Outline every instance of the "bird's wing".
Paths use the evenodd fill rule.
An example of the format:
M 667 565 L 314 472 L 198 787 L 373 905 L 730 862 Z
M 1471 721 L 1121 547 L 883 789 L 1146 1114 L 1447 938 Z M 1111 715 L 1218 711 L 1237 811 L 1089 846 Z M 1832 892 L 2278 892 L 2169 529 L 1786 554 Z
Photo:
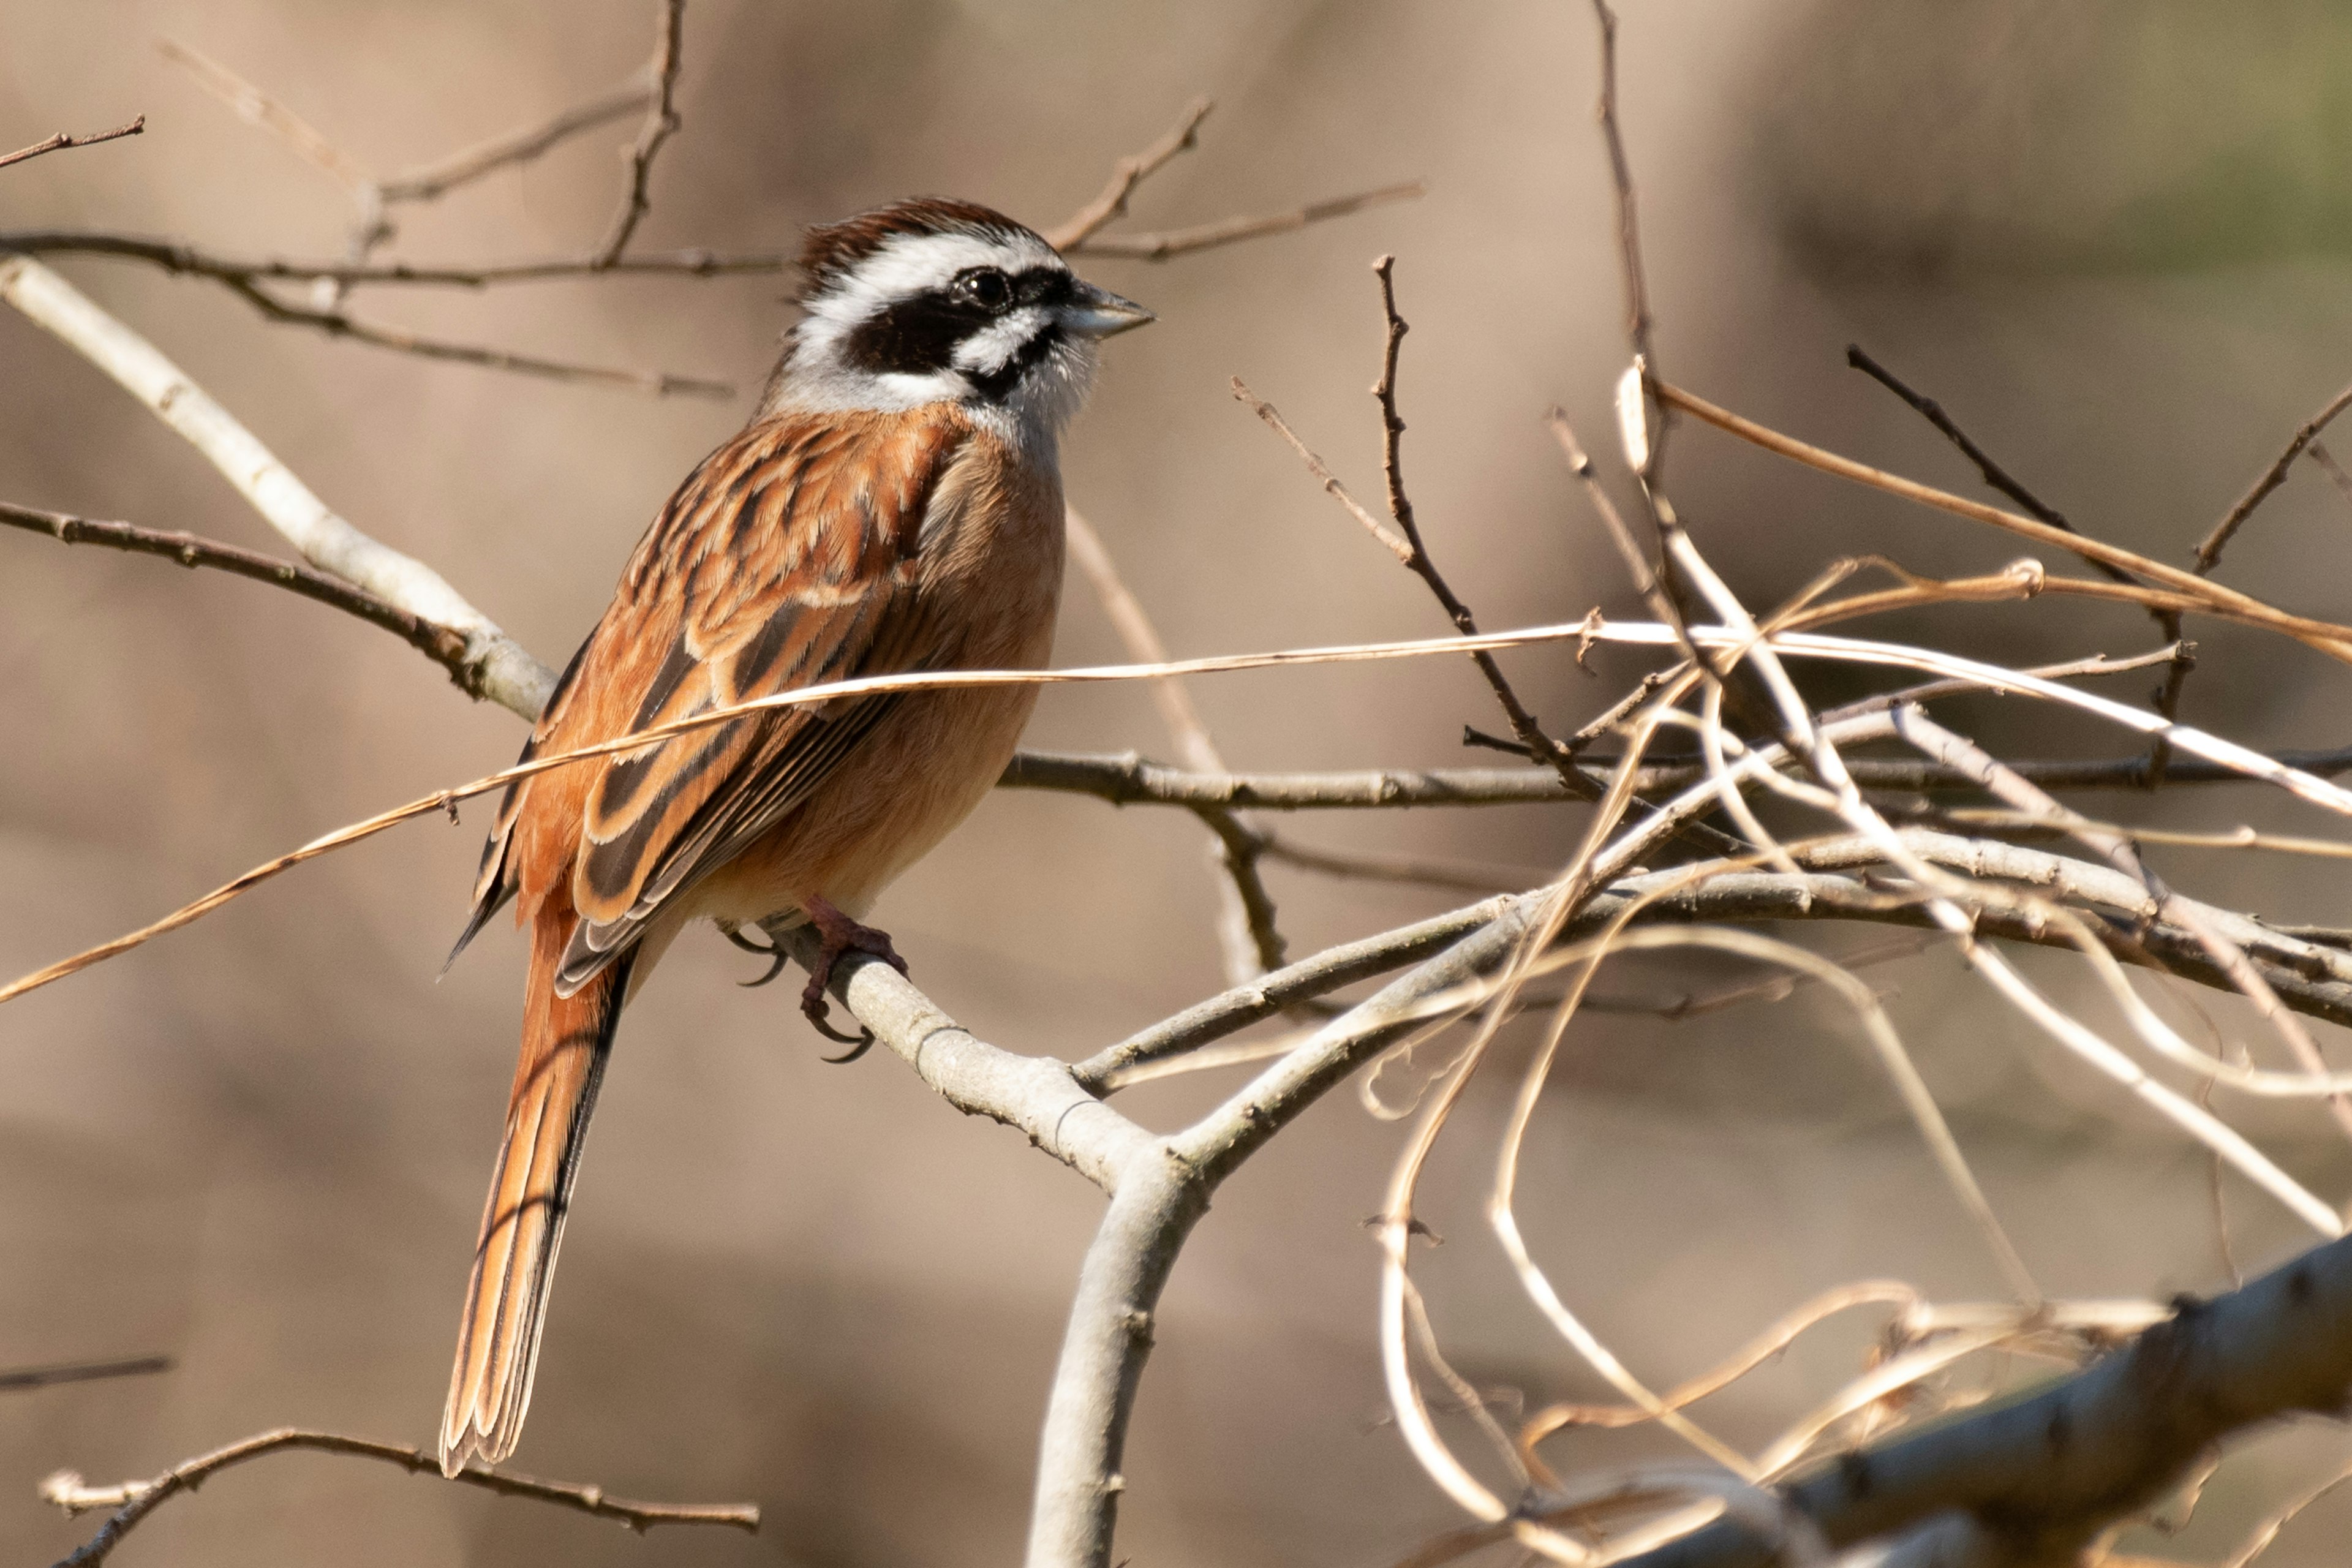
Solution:
M 772 693 L 865 674 L 938 667 L 952 657 L 916 594 L 917 556 L 934 508 L 956 505 L 949 472 L 972 440 L 970 426 L 950 408 L 936 406 L 903 414 L 788 415 L 756 423 L 705 461 L 672 498 L 633 556 L 610 607 L 560 682 L 523 755 L 544 756 Z M 892 704 L 887 696 L 766 711 L 525 779 L 509 791 L 485 854 L 469 935 L 518 890 L 529 919 L 558 877 L 567 876 L 578 921 L 557 980 L 567 995 L 626 950 L 662 903 L 729 858 L 806 797 L 848 757 Z

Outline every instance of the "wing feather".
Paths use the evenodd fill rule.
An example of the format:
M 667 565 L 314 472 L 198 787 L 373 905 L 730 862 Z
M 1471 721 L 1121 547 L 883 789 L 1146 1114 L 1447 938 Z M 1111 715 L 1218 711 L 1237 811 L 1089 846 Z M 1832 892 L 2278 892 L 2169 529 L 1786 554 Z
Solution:
M 894 415 L 792 415 L 756 423 L 712 455 L 679 487 L 631 559 L 610 609 L 567 669 L 523 754 L 527 760 L 809 684 L 945 662 L 915 594 L 916 549 L 939 525 L 926 513 L 966 487 L 942 483 L 972 436 L 951 408 Z M 528 919 L 561 877 L 580 917 L 558 973 L 558 991 L 568 995 L 627 949 L 663 905 L 773 826 L 835 771 L 895 704 L 876 698 L 762 713 L 521 781 L 509 790 L 486 847 L 468 936 L 519 891 Z

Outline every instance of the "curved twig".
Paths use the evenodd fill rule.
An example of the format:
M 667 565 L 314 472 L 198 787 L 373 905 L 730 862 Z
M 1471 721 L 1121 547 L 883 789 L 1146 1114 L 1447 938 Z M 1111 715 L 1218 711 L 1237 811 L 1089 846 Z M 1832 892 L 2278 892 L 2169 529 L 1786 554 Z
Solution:
M 91 1540 L 59 1562 L 57 1568 L 90 1568 L 105 1560 L 125 1535 L 164 1502 L 194 1489 L 217 1472 L 271 1454 L 303 1449 L 366 1458 L 395 1464 L 414 1474 L 439 1471 L 437 1456 L 413 1446 L 307 1429 L 281 1428 L 259 1434 L 186 1461 L 151 1479 L 94 1489 L 71 1471 L 60 1471 L 41 1483 L 41 1497 L 71 1515 L 101 1509 L 116 1510 Z M 468 1467 L 450 1479 L 502 1495 L 530 1498 L 611 1520 L 640 1531 L 659 1524 L 715 1524 L 757 1531 L 761 1512 L 753 1504 L 663 1504 L 610 1497 L 598 1486 L 552 1481 Z

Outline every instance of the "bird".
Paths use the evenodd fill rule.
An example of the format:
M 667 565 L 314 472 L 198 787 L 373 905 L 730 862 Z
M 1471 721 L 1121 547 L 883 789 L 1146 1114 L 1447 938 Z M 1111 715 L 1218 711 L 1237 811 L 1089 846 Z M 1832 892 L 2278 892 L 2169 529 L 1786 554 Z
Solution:
M 1044 667 L 1051 651 L 1065 552 L 1059 440 L 1088 394 L 1103 339 L 1156 319 L 1144 308 L 1078 278 L 1043 237 L 990 207 L 936 195 L 886 205 L 808 231 L 801 259 L 800 314 L 751 420 L 680 483 L 627 561 L 609 607 L 557 681 L 522 755 L 543 758 L 793 688 L 880 673 Z M 509 785 L 488 839 L 459 951 L 510 900 L 530 933 L 520 1050 L 463 1311 L 438 1449 L 444 1473 L 500 1463 L 514 1451 L 529 1405 L 554 1268 L 592 1110 L 623 1009 L 686 925 L 814 927 L 822 946 L 802 1007 L 823 1028 L 831 969 L 852 951 L 906 967 L 887 934 L 860 921 L 879 893 L 975 807 L 1010 760 L 1038 689 L 1033 685 L 877 694 L 759 712 L 525 777 Z

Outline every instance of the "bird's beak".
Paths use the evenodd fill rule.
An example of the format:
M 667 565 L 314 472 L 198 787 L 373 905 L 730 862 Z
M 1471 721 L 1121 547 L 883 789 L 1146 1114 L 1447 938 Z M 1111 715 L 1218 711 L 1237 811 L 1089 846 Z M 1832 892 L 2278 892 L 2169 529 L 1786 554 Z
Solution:
M 1119 296 L 1082 280 L 1075 280 L 1075 291 L 1070 300 L 1056 312 L 1061 325 L 1074 332 L 1099 340 L 1156 321 L 1154 312 Z

